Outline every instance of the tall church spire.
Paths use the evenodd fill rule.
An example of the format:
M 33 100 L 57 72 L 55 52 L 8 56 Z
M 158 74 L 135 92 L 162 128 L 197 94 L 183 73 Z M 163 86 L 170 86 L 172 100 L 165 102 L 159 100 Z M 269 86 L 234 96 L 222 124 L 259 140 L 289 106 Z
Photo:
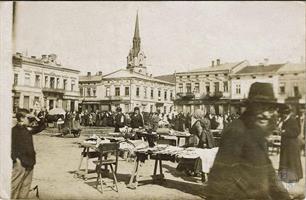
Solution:
M 134 38 L 140 38 L 139 29 L 138 13 L 138 12 L 137 10 L 136 20 L 135 27 Z
M 138 54 L 140 50 L 140 46 L 141 42 L 139 31 L 139 25 L 138 14 L 138 10 L 137 12 L 136 19 L 135 28 L 133 40 L 133 57 L 136 57 Z
M 146 67 L 145 63 L 146 57 L 144 53 L 141 49 L 141 40 L 139 30 L 139 25 L 138 12 L 137 10 L 136 18 L 134 34 L 133 41 L 133 46 L 130 51 L 127 57 L 127 69 L 131 69 L 139 73 L 146 74 Z

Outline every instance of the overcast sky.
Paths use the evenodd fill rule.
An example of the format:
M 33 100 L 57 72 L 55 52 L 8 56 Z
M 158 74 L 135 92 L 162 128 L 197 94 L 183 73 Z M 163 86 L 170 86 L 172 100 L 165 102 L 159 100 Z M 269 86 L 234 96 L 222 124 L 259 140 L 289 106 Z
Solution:
M 126 58 L 132 45 L 132 39 L 134 32 L 136 13 L 139 9 L 139 23 L 142 48 L 147 57 L 148 70 L 155 75 L 184 71 L 194 68 L 210 66 L 211 61 L 220 58 L 222 62 L 235 62 L 247 59 L 253 64 L 257 64 L 265 58 L 269 58 L 270 63 L 293 62 L 301 62 L 301 56 L 305 55 L 305 3 L 301 2 L 17 2 L 17 15 L 15 27 L 15 50 L 21 52 L 27 52 L 28 56 L 54 53 L 58 55 L 62 65 L 80 70 L 83 75 L 88 71 L 94 72 L 101 71 L 105 74 L 118 69 L 126 67 Z

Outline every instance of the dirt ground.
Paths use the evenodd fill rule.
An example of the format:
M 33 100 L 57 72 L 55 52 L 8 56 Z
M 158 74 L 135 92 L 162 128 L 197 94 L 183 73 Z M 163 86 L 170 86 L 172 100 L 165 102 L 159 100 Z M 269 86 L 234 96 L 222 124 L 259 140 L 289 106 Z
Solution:
M 99 129 L 84 129 L 80 138 L 68 138 L 50 137 L 55 131 L 46 130 L 34 137 L 34 143 L 37 155 L 37 163 L 34 169 L 34 176 L 32 186 L 38 185 L 40 199 L 130 199 L 195 199 L 203 199 L 202 191 L 203 185 L 199 177 L 193 177 L 187 176 L 182 172 L 176 170 L 177 163 L 173 163 L 169 161 L 163 162 L 163 168 L 166 181 L 160 184 L 153 184 L 150 178 L 145 178 L 145 184 L 140 186 L 136 190 L 128 189 L 126 186 L 129 180 L 133 167 L 133 162 L 128 162 L 120 158 L 117 175 L 119 192 L 118 193 L 110 188 L 104 187 L 104 192 L 103 194 L 95 188 L 96 174 L 91 174 L 86 181 L 75 177 L 73 172 L 76 170 L 80 160 L 80 154 L 82 150 L 76 143 L 82 141 L 89 134 L 103 132 Z M 153 174 L 154 162 L 150 160 L 144 163 L 141 168 L 140 174 L 144 176 L 148 176 Z M 299 191 L 304 190 L 304 186 L 305 178 L 299 184 L 289 189 Z M 278 156 L 276 155 L 270 157 L 275 167 L 278 166 Z M 89 169 L 95 169 L 91 159 L 89 162 Z M 302 163 L 305 172 L 305 157 L 302 157 Z M 111 179 L 107 179 L 108 185 L 112 185 Z M 31 191 L 31 197 L 35 199 L 35 193 Z

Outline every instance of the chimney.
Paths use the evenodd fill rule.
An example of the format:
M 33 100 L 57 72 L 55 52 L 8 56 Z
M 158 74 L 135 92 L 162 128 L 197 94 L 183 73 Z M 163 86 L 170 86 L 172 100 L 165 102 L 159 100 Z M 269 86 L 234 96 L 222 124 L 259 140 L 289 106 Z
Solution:
M 91 76 L 91 72 L 87 72 L 87 76 Z
M 23 56 L 22 53 L 18 52 L 16 52 L 16 56 L 19 58 L 21 58 Z
M 102 76 L 102 71 L 98 71 L 98 75 Z
M 214 67 L 214 61 L 212 61 L 212 67 Z
M 266 66 L 268 65 L 269 61 L 269 59 L 268 58 L 264 58 L 264 62 L 263 65 Z
M 52 54 L 48 55 L 48 60 L 51 62 L 55 62 L 57 57 L 57 55 L 55 54 Z
M 44 56 L 43 54 L 41 60 L 45 62 L 46 62 L 48 58 L 47 59 L 47 55 L 44 54 Z
M 217 62 L 217 66 L 221 65 L 220 64 L 220 59 L 217 59 L 216 62 Z

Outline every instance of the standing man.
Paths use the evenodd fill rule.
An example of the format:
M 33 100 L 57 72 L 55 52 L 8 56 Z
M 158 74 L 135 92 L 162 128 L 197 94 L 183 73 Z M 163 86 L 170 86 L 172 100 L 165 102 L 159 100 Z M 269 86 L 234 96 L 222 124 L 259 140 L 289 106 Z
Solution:
M 43 120 L 40 120 L 31 115 L 27 109 L 19 109 L 16 115 L 17 120 L 17 124 L 12 129 L 12 148 L 11 157 L 13 162 L 13 166 L 11 184 L 11 199 L 24 199 L 28 196 L 31 185 L 33 173 L 33 169 L 36 162 L 36 154 L 34 148 L 32 135 L 41 132 L 45 127 Z
M 144 125 L 144 121 L 143 117 L 140 113 L 140 111 L 139 107 L 135 107 L 134 110 L 134 112 L 132 116 L 131 117 L 131 128 L 142 128 Z
M 125 116 L 122 112 L 122 109 L 119 107 L 117 107 L 116 110 L 117 114 L 116 114 L 114 122 L 115 128 L 115 132 L 120 132 L 120 129 L 118 128 L 121 128 L 125 126 Z
M 239 119 L 235 120 L 227 127 L 223 131 L 220 146 L 213 165 L 208 176 L 208 180 L 205 192 L 207 200 L 245 200 L 249 199 L 256 200 L 289 200 L 290 198 L 288 193 L 277 176 L 268 155 L 267 148 L 267 142 L 266 137 L 271 134 L 276 126 L 276 112 L 278 105 L 274 96 L 272 84 L 268 83 L 262 83 L 256 82 L 251 85 L 249 95 L 246 104 L 246 110 Z
M 281 111 L 282 124 L 281 129 L 281 142 L 280 155 L 279 174 L 283 182 L 288 183 L 295 183 L 299 181 L 303 177 L 303 173 L 300 155 L 300 146 L 302 145 L 299 138 L 300 132 L 299 123 L 292 111 L 291 107 L 286 105 Z

